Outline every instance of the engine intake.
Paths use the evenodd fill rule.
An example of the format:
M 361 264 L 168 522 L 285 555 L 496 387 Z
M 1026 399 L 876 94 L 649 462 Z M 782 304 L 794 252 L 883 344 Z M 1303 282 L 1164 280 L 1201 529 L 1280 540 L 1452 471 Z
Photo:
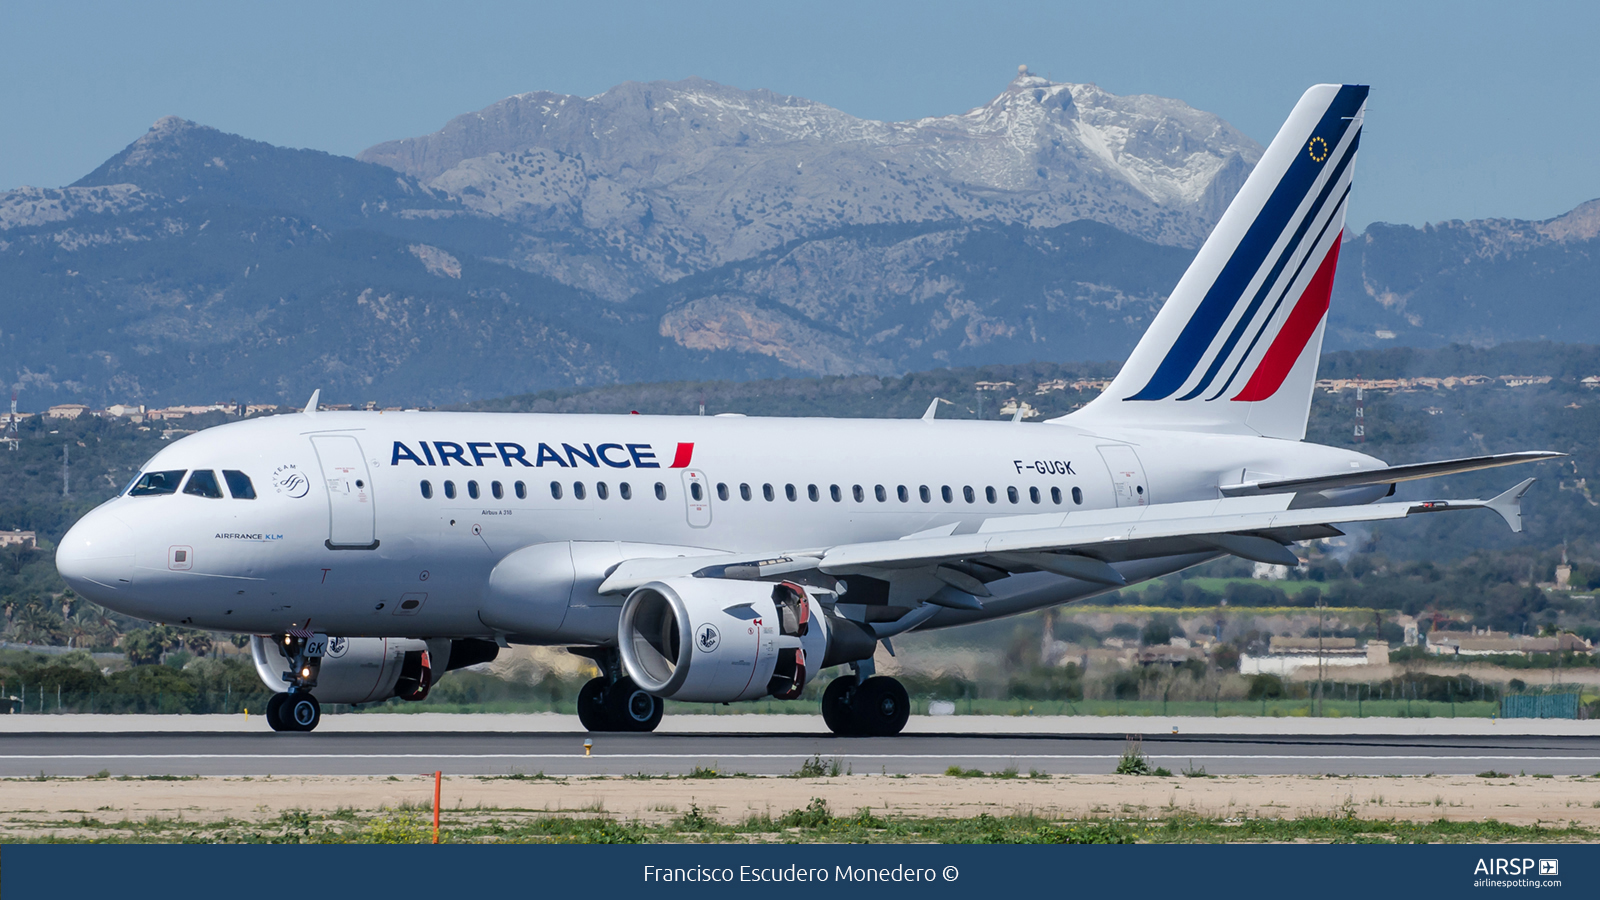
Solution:
M 729 702 L 771 695 L 786 698 L 797 697 L 826 656 L 832 624 L 811 591 L 797 584 L 687 578 L 651 582 L 633 590 L 623 605 L 618 624 L 618 645 L 628 676 L 644 691 L 670 699 L 707 702 Z

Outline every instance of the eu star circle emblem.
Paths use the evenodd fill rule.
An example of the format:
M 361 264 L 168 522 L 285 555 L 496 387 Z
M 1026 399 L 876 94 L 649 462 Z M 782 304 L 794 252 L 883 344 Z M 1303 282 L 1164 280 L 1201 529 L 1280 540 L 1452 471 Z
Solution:
M 1330 151 L 1327 141 L 1320 137 L 1313 137 L 1308 144 L 1308 151 L 1311 158 L 1314 162 L 1321 163 L 1327 159 Z

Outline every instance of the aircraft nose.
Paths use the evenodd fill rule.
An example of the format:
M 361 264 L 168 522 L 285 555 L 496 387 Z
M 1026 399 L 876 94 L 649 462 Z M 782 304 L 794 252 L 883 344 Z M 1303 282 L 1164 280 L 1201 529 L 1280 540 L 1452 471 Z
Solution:
M 101 509 L 89 513 L 71 528 L 58 545 L 55 561 L 58 571 L 66 582 L 78 593 L 93 599 L 108 592 L 124 590 L 131 586 L 135 557 L 135 543 L 133 530 L 118 518 Z

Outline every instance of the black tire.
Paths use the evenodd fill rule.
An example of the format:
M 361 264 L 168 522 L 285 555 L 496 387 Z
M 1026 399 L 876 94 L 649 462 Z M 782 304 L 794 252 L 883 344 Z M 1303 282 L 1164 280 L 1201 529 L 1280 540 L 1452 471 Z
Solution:
M 860 734 L 872 736 L 890 736 L 899 734 L 909 719 L 910 704 L 907 692 L 897 680 L 883 676 L 876 676 L 865 680 L 857 691 L 852 705 Z
M 270 727 L 276 732 L 289 730 L 280 717 L 284 705 L 287 699 L 287 694 L 277 693 L 269 699 L 266 710 L 266 717 Z
M 612 725 L 609 710 L 606 703 L 608 683 L 604 677 L 597 677 L 587 682 L 580 690 L 577 701 L 578 715 L 584 728 L 591 732 L 606 732 L 616 730 Z
M 837 736 L 855 736 L 858 732 L 854 714 L 851 708 L 852 695 L 856 692 L 857 683 L 854 675 L 847 675 L 834 679 L 825 689 L 821 703 L 822 714 L 827 727 Z
M 632 732 L 652 732 L 661 721 L 664 711 L 664 701 L 642 690 L 630 679 L 625 678 L 608 687 L 604 705 L 613 730 Z
M 280 711 L 280 717 L 288 730 L 303 732 L 312 732 L 320 722 L 320 703 L 310 693 L 295 693 L 288 696 Z

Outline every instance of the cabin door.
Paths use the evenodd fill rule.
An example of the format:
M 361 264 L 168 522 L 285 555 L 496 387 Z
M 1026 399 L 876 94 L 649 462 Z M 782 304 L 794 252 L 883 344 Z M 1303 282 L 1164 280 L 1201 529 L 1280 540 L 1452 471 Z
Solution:
M 372 486 L 365 459 L 357 439 L 350 435 L 315 435 L 311 439 L 319 461 L 329 503 L 329 535 L 325 543 L 329 549 L 375 549 L 378 545 L 375 535 L 375 518 Z

